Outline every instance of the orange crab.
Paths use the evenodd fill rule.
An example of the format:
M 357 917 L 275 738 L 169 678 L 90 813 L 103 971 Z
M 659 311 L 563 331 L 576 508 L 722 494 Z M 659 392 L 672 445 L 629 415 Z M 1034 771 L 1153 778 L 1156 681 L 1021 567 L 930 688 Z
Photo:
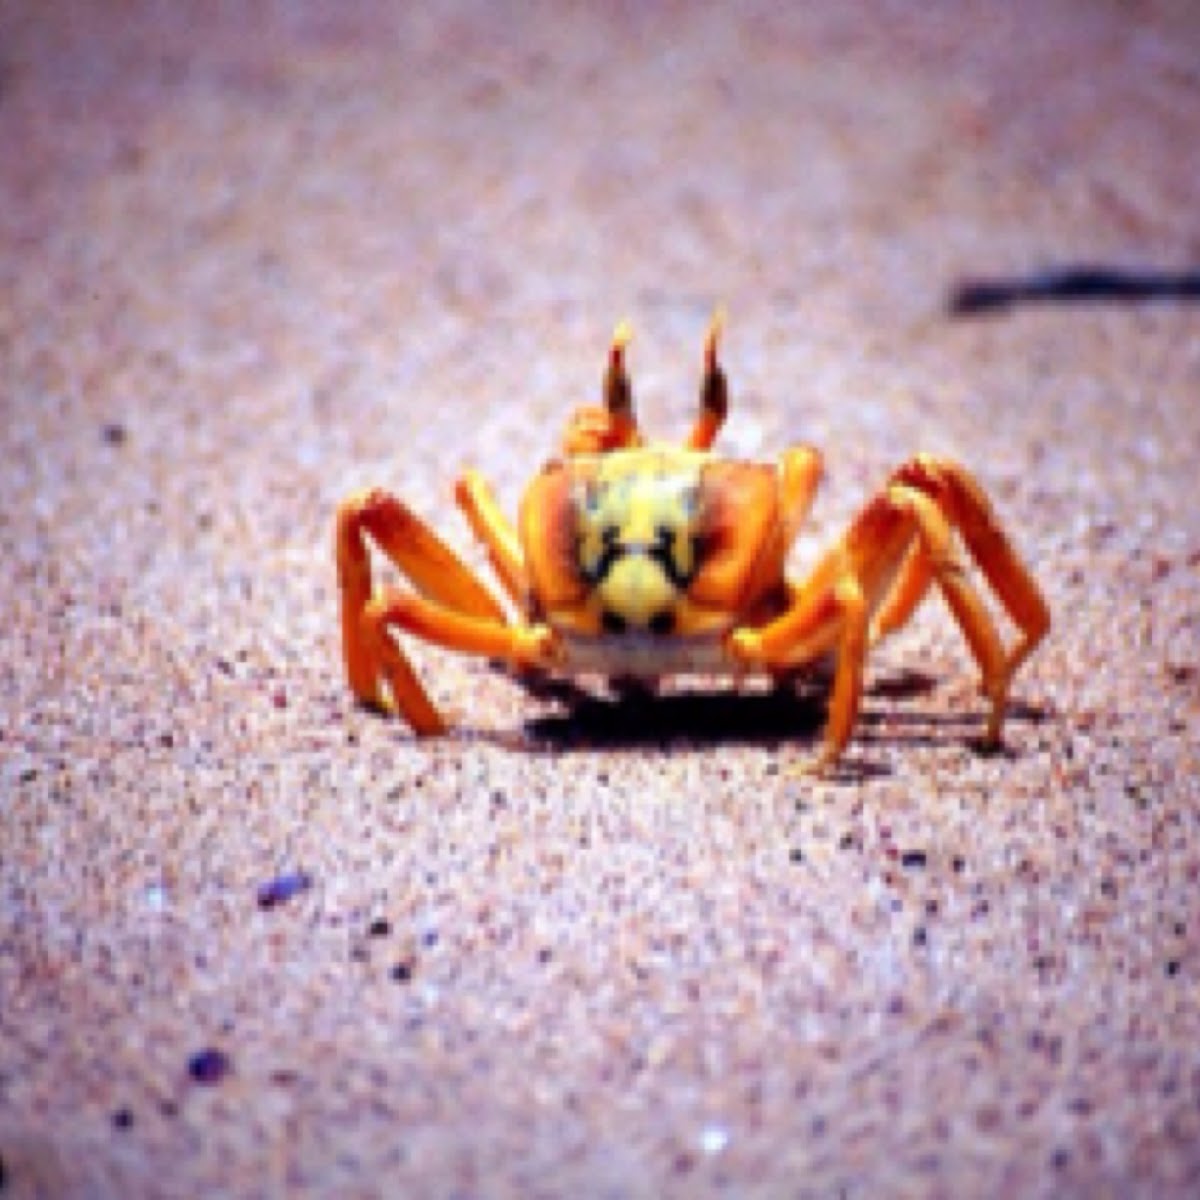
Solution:
M 1013 674 L 1049 630 L 1049 609 L 978 485 L 962 467 L 947 459 L 918 454 L 900 466 L 802 582 L 784 574 L 789 549 L 806 517 L 822 473 L 821 454 L 807 445 L 787 449 L 776 464 L 724 459 L 709 451 L 728 410 L 728 384 L 718 361 L 719 319 L 706 337 L 699 414 L 684 446 L 646 444 L 638 427 L 626 362 L 629 329 L 622 323 L 612 340 L 601 406 L 584 406 L 572 414 L 560 454 L 537 472 L 523 496 L 516 530 L 506 521 L 482 476 L 468 469 L 458 480 L 456 498 L 520 618 L 514 621 L 474 574 L 403 502 L 379 488 L 354 493 L 338 507 L 336 535 L 343 654 L 349 686 L 361 702 L 397 710 L 418 735 L 440 735 L 447 727 L 393 636 L 400 633 L 523 669 L 650 680 L 677 673 L 787 675 L 832 657 L 836 664 L 828 721 L 818 767 L 836 762 L 851 736 L 860 705 L 867 650 L 907 621 L 932 584 L 940 589 L 974 656 L 990 706 L 984 736 L 998 744 Z M 1007 650 L 962 561 L 960 542 L 973 556 L 1019 632 L 1016 644 Z M 366 534 L 408 579 L 414 590 L 373 586 Z

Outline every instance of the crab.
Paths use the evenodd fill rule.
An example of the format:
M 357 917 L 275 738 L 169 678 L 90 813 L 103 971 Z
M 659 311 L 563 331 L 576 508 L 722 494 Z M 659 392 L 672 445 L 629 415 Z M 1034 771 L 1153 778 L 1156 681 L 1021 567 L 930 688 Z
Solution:
M 601 406 L 580 406 L 568 420 L 559 455 L 541 467 L 525 490 L 514 529 L 480 473 L 466 469 L 457 480 L 455 499 L 488 557 L 515 617 L 408 505 L 379 487 L 357 491 L 338 506 L 336 537 L 343 659 L 349 687 L 359 702 L 399 714 L 418 736 L 441 735 L 448 727 L 394 636 L 400 634 L 507 664 L 519 674 L 559 673 L 654 683 L 677 674 L 790 677 L 825 664 L 832 667 L 832 691 L 822 746 L 807 765 L 821 771 L 839 761 L 859 716 L 867 651 L 906 623 L 932 587 L 941 591 L 978 667 L 988 708 L 983 742 L 999 745 L 1013 675 L 1049 631 L 1047 604 L 979 485 L 963 467 L 948 458 L 918 453 L 896 468 L 839 539 L 798 582 L 784 572 L 790 549 L 808 514 L 823 471 L 821 453 L 807 444 L 786 449 L 775 464 L 719 457 L 711 448 L 729 408 L 729 387 L 717 353 L 723 325 L 718 314 L 705 337 L 698 413 L 683 445 L 647 443 L 638 425 L 627 363 L 629 325 L 619 324 L 611 340 Z M 992 588 L 1015 628 L 1015 643 L 1007 648 L 967 566 L 964 548 Z M 412 588 L 374 584 L 367 538 L 393 563 Z

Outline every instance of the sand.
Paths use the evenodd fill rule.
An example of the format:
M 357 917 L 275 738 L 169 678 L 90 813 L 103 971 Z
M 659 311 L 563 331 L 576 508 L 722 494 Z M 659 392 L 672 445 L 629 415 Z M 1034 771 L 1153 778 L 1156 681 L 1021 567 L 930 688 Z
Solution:
M 1188 5 L 1021 1 L 1012 4 L 735 6 L 259 5 L 43 3 L 0 8 L 0 939 L 0 1194 L 16 1196 L 828 1197 L 1200 1195 L 1200 514 L 1200 307 L 1196 302 L 1200 22 Z M 734 394 L 724 452 L 768 459 L 795 441 L 822 447 L 829 478 L 792 560 L 798 576 L 899 463 L 920 449 L 953 456 L 975 471 L 1051 603 L 1053 633 L 1016 680 L 1002 754 L 979 751 L 984 706 L 963 640 L 938 598 L 872 658 L 863 716 L 840 775 L 813 781 L 794 769 L 819 743 L 825 695 L 737 695 L 718 681 L 619 702 L 531 694 L 485 663 L 417 645 L 412 658 L 457 729 L 434 743 L 354 706 L 340 675 L 331 534 L 337 500 L 366 484 L 393 488 L 482 570 L 451 493 L 463 465 L 484 470 L 510 512 L 575 404 L 595 398 L 612 325 L 632 320 L 631 364 L 646 427 L 675 438 L 691 421 L 703 329 L 715 304 L 729 311 L 725 358 Z M 1012 302 L 956 313 L 963 285 L 983 280 Z

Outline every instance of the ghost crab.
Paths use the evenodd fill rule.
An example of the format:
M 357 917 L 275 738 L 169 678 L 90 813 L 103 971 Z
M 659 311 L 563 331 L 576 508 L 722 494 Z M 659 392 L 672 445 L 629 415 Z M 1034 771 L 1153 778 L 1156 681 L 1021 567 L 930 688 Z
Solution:
M 683 446 L 645 443 L 637 422 L 626 361 L 629 329 L 619 325 L 611 343 L 601 405 L 576 409 L 562 439 L 562 454 L 539 470 L 523 494 L 516 530 L 507 522 L 482 476 L 468 469 L 457 480 L 456 499 L 519 617 L 515 620 L 440 538 L 401 501 L 379 488 L 354 493 L 339 506 L 336 534 L 343 656 L 350 689 L 365 704 L 396 710 L 419 736 L 442 734 L 447 727 L 393 636 L 409 634 L 449 649 L 502 661 L 516 669 L 646 680 L 679 673 L 788 675 L 828 659 L 836 664 L 823 748 L 813 766 L 835 763 L 848 742 L 859 711 L 867 649 L 906 623 L 932 585 L 941 590 L 980 670 L 987 701 L 986 742 L 999 743 L 1012 677 L 1049 629 L 1048 608 L 977 483 L 959 464 L 920 454 L 903 463 L 802 582 L 787 579 L 784 562 L 811 505 L 823 469 L 820 453 L 807 445 L 786 449 L 775 464 L 723 459 L 709 450 L 728 413 L 728 386 L 718 359 L 719 319 L 715 318 L 705 341 L 698 417 Z M 1007 650 L 965 566 L 961 546 L 972 555 L 1017 629 L 1017 643 Z M 412 590 L 373 586 L 366 534 L 412 584 Z

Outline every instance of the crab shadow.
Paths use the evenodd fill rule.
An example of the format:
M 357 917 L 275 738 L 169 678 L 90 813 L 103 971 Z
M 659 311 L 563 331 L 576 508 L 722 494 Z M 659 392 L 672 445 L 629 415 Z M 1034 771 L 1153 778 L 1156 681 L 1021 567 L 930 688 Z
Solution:
M 540 715 L 524 723 L 527 734 L 534 740 L 556 750 L 595 748 L 634 749 L 684 744 L 696 746 L 732 743 L 770 747 L 799 740 L 815 740 L 824 724 L 825 706 L 820 695 L 781 690 L 748 693 L 712 688 L 658 695 L 634 692 L 600 695 L 581 690 L 571 697 L 554 697 L 567 705 L 564 710 Z
M 827 718 L 828 684 L 807 680 L 794 687 L 739 691 L 727 688 L 704 687 L 658 695 L 635 689 L 601 696 L 568 681 L 527 679 L 520 681 L 536 698 L 562 706 L 559 710 L 538 715 L 524 723 L 525 748 L 550 753 L 603 750 L 622 751 L 738 745 L 771 749 L 795 746 L 809 753 L 817 750 Z M 857 782 L 894 773 L 881 753 L 903 745 L 966 746 L 986 754 L 976 733 L 982 725 L 982 709 L 951 713 L 936 711 L 919 702 L 937 689 L 940 680 L 921 671 L 907 670 L 884 675 L 867 686 L 865 704 L 848 753 L 831 774 L 833 778 Z M 1031 719 L 1031 713 L 1013 709 L 1012 717 Z

